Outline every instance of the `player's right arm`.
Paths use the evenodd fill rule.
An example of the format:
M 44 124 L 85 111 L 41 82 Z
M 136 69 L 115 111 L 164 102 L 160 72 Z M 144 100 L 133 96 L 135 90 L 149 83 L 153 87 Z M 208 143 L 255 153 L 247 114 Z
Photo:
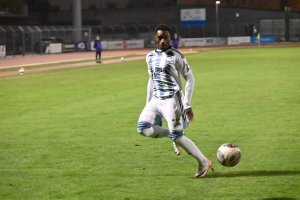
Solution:
M 151 52 L 147 54 L 146 57 L 146 61 L 148 69 L 149 78 L 147 86 L 147 91 L 146 104 L 152 99 L 153 95 L 153 85 L 151 77 L 151 72 L 149 64 L 150 58 L 150 57 L 152 54 L 152 52 Z
M 147 92 L 146 103 L 147 103 L 152 99 L 153 95 L 153 86 L 152 81 L 150 75 L 149 78 L 147 86 Z

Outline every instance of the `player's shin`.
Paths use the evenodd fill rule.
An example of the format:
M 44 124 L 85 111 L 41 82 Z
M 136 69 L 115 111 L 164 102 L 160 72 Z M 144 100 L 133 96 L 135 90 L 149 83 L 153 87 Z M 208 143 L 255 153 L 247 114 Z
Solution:
M 183 148 L 188 154 L 196 158 L 196 159 L 199 163 L 200 167 L 202 165 L 206 165 L 208 160 L 202 153 L 192 140 L 183 135 L 183 136 L 175 140 L 176 144 L 177 144 Z

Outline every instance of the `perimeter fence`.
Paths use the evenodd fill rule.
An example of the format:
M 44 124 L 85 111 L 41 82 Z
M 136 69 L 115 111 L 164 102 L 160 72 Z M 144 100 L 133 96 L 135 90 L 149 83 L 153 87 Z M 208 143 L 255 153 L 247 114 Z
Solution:
M 111 41 L 120 40 L 144 40 L 145 47 L 154 47 L 154 35 L 153 31 L 156 25 L 152 24 L 144 24 L 142 25 L 122 25 L 100 26 L 83 26 L 82 29 L 75 29 L 70 26 L 0 26 L 0 45 L 5 45 L 6 49 L 6 55 L 13 55 L 40 54 L 45 53 L 43 43 L 51 43 L 74 44 L 78 42 L 90 42 L 94 40 L 98 34 L 101 36 L 101 40 Z M 202 38 L 215 37 L 219 36 L 220 38 L 242 36 L 255 36 L 258 32 L 262 35 L 270 35 L 274 36 L 276 42 L 280 42 L 285 41 L 285 24 L 284 19 L 271 19 L 269 20 L 262 20 L 257 24 L 252 23 L 240 24 L 236 23 L 220 24 L 208 24 L 205 26 L 190 26 L 170 25 L 171 33 L 177 33 L 182 38 Z M 300 19 L 290 20 L 290 41 L 298 42 L 300 35 Z

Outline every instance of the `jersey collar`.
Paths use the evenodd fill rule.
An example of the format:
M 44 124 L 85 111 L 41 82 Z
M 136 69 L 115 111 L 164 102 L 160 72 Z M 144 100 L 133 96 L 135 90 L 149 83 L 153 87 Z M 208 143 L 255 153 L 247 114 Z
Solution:
M 172 48 L 172 46 L 170 44 L 169 47 L 165 50 L 164 51 L 156 48 L 155 51 L 158 53 L 166 52 Z

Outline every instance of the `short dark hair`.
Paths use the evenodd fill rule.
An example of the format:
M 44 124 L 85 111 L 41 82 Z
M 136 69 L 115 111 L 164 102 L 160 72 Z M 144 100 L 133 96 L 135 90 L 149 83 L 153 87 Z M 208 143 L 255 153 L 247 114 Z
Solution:
M 154 31 L 156 31 L 153 33 L 155 33 L 159 30 L 165 30 L 169 32 L 170 34 L 170 27 L 165 24 L 160 24 L 157 26 L 156 27 Z

